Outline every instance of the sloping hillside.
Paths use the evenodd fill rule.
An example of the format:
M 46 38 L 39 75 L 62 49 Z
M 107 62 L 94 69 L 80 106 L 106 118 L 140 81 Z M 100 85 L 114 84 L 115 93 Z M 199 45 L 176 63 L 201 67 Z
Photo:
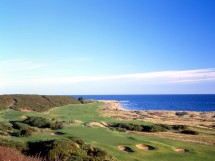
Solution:
M 11 109 L 22 110 L 28 110 L 32 111 L 43 112 L 54 107 L 62 106 L 70 104 L 80 104 L 80 103 L 76 98 L 68 96 L 54 96 L 36 95 L 0 95 L 0 109 L 13 108 Z

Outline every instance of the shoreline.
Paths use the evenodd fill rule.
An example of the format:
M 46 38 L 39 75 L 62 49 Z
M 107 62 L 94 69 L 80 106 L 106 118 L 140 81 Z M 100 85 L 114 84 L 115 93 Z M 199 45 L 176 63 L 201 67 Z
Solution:
M 133 110 L 123 109 L 122 104 L 119 102 L 115 100 L 98 100 L 96 101 L 104 103 L 100 110 L 101 115 L 105 117 L 110 117 L 115 118 L 121 120 L 134 120 L 146 122 L 160 123 L 167 124 L 178 124 L 191 125 L 201 127 L 214 128 L 215 126 L 215 111 L 210 112 L 206 111 L 207 112 L 189 111 L 184 111 L 164 110 Z
M 214 113 L 215 115 L 215 111 L 196 111 L 180 110 L 143 110 L 131 109 L 127 109 L 123 108 L 123 106 L 119 101 L 115 100 L 96 100 L 94 101 L 102 102 L 109 105 L 106 106 L 111 109 L 114 109 L 126 111 L 149 111 L 154 112 L 152 111 L 159 112 L 190 112 L 205 113 Z M 113 105 L 112 107 L 110 106 Z

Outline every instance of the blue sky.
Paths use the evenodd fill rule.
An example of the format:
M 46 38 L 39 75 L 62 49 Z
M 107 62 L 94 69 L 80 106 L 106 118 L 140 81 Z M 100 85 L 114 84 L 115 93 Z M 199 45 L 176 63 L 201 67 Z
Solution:
M 41 94 L 167 94 L 171 93 L 175 94 L 186 93 L 215 93 L 215 23 L 214 19 L 215 15 L 215 1 L 211 0 L 111 0 L 45 0 L 22 0 L 18 1 L 12 0 L 0 0 L 0 94 L 18 93 Z

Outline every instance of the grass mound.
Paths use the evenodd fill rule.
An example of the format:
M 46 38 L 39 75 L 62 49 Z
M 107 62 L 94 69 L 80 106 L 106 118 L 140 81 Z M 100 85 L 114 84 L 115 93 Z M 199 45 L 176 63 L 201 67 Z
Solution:
M 37 130 L 29 125 L 24 123 L 18 122 L 12 122 L 13 126 L 13 128 L 20 130 L 16 133 L 16 136 L 29 136 L 37 132 Z
M 76 98 L 68 96 L 54 96 L 36 95 L 0 95 L 0 109 L 11 108 L 18 110 L 33 111 L 39 112 L 43 112 L 48 110 L 54 107 L 65 106 L 63 105 L 74 104 L 80 104 L 81 102 L 76 99 Z
M 30 154 L 40 154 L 48 160 L 55 160 L 56 158 L 60 160 L 69 161 L 81 161 L 85 160 L 102 161 L 107 160 L 111 161 L 115 161 L 117 159 L 115 159 L 110 155 L 106 152 L 100 149 L 84 143 L 83 141 L 75 138 L 61 138 L 63 139 L 45 141 L 30 143 L 29 144 Z
M 0 122 L 0 131 L 7 132 L 11 132 L 13 130 L 12 126 L 4 122 Z
M 54 124 L 53 122 L 46 118 L 40 117 L 28 117 L 27 119 L 23 120 L 23 123 L 27 124 L 34 127 L 43 128 L 51 128 Z

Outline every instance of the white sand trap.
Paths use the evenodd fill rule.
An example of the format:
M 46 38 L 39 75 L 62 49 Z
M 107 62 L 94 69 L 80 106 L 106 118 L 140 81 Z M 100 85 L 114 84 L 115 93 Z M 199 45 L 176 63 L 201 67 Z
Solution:
M 26 116 L 21 116 L 22 120 L 23 119 L 29 118 Z
M 134 152 L 132 149 L 126 146 L 121 145 L 117 147 L 119 150 L 130 153 L 130 152 Z
M 154 150 L 155 148 L 149 145 L 139 144 L 138 144 L 135 146 L 139 149 L 148 151 L 146 150 Z
M 52 136 L 53 134 L 53 136 L 57 134 L 53 133 L 51 133 Z
M 179 152 L 186 153 L 184 152 L 189 152 L 189 150 L 180 148 L 176 148 L 175 150 L 174 148 L 174 151 Z
M 105 123 L 95 122 L 90 122 L 86 124 L 86 126 L 91 127 L 99 127 L 103 128 L 107 127 L 103 124 Z
M 83 122 L 79 120 L 70 120 L 69 123 L 71 125 L 79 125 L 83 124 Z

